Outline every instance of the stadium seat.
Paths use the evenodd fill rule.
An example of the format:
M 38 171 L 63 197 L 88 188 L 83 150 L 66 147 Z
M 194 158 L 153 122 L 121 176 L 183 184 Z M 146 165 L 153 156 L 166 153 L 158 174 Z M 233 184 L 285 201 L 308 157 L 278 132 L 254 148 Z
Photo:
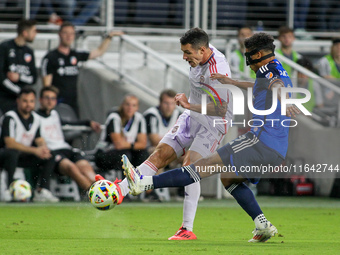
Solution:
M 66 199 L 71 198 L 75 201 L 80 201 L 80 195 L 78 186 L 75 181 L 70 178 L 67 176 L 57 176 L 56 178 L 52 178 L 50 184 L 50 189 L 53 194 L 54 195 L 60 198 L 64 198 Z
M 61 120 L 66 121 L 74 121 L 78 120 L 78 118 L 75 112 L 72 108 L 72 107 L 66 104 L 61 103 L 57 105 L 55 109 L 59 113 Z M 71 144 L 72 144 L 75 139 L 80 139 L 82 142 L 82 149 L 85 149 L 87 145 L 87 142 L 85 142 L 84 143 L 82 134 L 85 133 L 89 135 L 90 131 L 70 130 L 68 130 L 63 132 L 65 137 L 65 141 Z

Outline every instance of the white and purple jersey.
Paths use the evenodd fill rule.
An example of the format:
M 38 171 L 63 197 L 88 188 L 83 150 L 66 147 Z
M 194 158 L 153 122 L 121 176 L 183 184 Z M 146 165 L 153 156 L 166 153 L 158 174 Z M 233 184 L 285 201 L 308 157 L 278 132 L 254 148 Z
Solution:
M 216 135 L 216 132 L 220 132 L 223 134 L 227 134 L 228 124 L 219 124 L 222 123 L 230 123 L 233 115 L 231 92 L 225 88 L 223 86 L 219 81 L 210 79 L 211 73 L 219 73 L 231 77 L 231 73 L 229 65 L 224 55 L 213 46 L 209 45 L 210 48 L 213 52 L 207 61 L 203 64 L 190 68 L 189 76 L 190 84 L 190 90 L 189 103 L 194 104 L 202 104 L 202 95 L 207 93 L 207 103 L 213 102 L 216 106 L 220 105 L 225 101 L 228 105 L 228 109 L 224 117 L 216 116 L 203 115 L 197 112 L 186 110 L 187 114 L 209 130 L 211 130 L 212 134 Z M 214 124 L 219 123 L 218 126 Z

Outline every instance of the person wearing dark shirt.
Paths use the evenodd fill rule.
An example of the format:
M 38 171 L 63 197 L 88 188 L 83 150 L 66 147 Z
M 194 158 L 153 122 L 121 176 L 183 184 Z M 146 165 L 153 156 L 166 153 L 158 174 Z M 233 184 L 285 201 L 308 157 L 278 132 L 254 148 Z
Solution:
M 109 33 L 98 48 L 91 51 L 78 51 L 70 48 L 75 41 L 75 28 L 73 24 L 65 21 L 60 27 L 59 32 L 59 46 L 46 54 L 42 61 L 41 70 L 43 81 L 43 86 L 49 86 L 53 85 L 59 89 L 58 103 L 61 102 L 70 105 L 78 115 L 77 90 L 77 80 L 79 72 L 79 63 L 102 56 L 106 51 L 110 44 L 112 37 L 122 35 L 122 31 L 113 31 Z
M 37 73 L 35 65 L 35 59 L 33 50 L 26 45 L 26 43 L 30 43 L 34 41 L 37 31 L 36 26 L 36 22 L 32 20 L 20 20 L 17 25 L 17 37 L 14 39 L 8 40 L 0 44 L 0 108 L 3 113 L 15 109 L 16 103 L 16 98 L 22 87 L 35 84 L 37 76 Z
M 89 189 L 93 182 L 95 182 L 95 173 L 92 167 L 86 159 L 84 152 L 69 145 L 65 140 L 62 129 L 62 124 L 75 125 L 83 125 L 90 126 L 95 131 L 100 132 L 101 128 L 99 123 L 92 121 L 75 121 L 71 123 L 70 122 L 66 123 L 61 120 L 58 112 L 54 109 L 57 103 L 58 89 L 53 86 L 43 88 L 40 92 L 40 107 L 37 112 L 41 118 L 41 136 L 45 139 L 47 147 L 51 150 L 53 155 L 55 155 L 55 159 L 56 165 L 55 169 L 58 174 L 66 175 L 71 177 L 85 191 Z
M 5 149 L 11 155 L 7 160 L 11 160 L 11 165 L 26 168 L 39 168 L 39 173 L 32 173 L 33 180 L 37 182 L 37 186 L 34 195 L 33 201 L 42 202 L 48 201 L 51 202 L 57 202 L 60 200 L 52 195 L 49 189 L 51 174 L 55 164 L 54 159 L 49 149 L 47 148 L 45 140 L 40 136 L 40 117 L 34 111 L 36 96 L 35 92 L 32 88 L 24 87 L 20 92 L 17 99 L 17 109 L 9 111 L 3 116 L 0 141 L 0 147 Z M 9 184 L 13 179 L 14 172 L 9 172 Z
M 133 95 L 126 95 L 118 111 L 109 114 L 105 122 L 105 127 L 102 132 L 96 147 L 97 147 L 98 151 L 95 158 L 96 165 L 102 170 L 106 171 L 112 169 L 120 170 L 121 168 L 120 158 L 124 154 L 130 155 L 134 163 L 138 164 L 144 161 L 148 156 L 146 148 L 147 144 L 146 125 L 145 120 L 142 114 L 138 112 L 139 102 L 138 98 Z

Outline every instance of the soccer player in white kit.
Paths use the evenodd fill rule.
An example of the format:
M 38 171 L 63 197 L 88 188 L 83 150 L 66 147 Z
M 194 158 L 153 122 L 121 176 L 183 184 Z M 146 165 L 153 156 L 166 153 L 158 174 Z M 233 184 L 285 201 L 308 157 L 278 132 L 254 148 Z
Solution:
M 184 165 L 188 165 L 203 157 L 207 156 L 214 152 L 227 132 L 228 128 L 228 124 L 213 125 L 216 123 L 230 123 L 232 116 L 232 98 L 230 92 L 224 88 L 215 88 L 221 83 L 210 79 L 211 73 L 221 73 L 230 77 L 231 74 L 229 65 L 224 55 L 211 45 L 209 45 L 209 38 L 205 31 L 199 28 L 194 28 L 187 31 L 180 39 L 181 47 L 183 54 L 183 59 L 188 62 L 191 67 L 189 72 L 190 88 L 190 95 L 188 100 L 184 93 L 176 95 L 175 99 L 176 103 L 186 109 L 180 116 L 175 124 L 161 140 L 153 153 L 141 165 L 137 167 L 142 174 L 147 175 L 155 175 L 159 169 L 164 167 L 185 153 Z M 183 214 L 183 222 L 181 228 L 168 240 L 186 240 L 197 239 L 192 230 L 198 202 L 200 195 L 200 183 L 195 183 L 185 187 L 185 194 Z M 128 184 L 126 178 L 118 185 L 122 195 L 124 196 L 128 194 L 129 190 Z M 206 115 L 201 114 L 201 106 L 202 94 L 207 99 L 206 110 Z M 123 161 L 123 168 L 133 167 L 126 157 Z

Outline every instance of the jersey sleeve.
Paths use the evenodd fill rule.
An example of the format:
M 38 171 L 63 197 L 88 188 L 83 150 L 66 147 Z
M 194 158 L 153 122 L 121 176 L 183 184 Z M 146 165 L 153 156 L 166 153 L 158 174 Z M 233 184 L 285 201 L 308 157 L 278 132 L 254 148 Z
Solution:
M 6 116 L 3 121 L 2 123 L 1 132 L 1 138 L 4 139 L 6 137 L 10 137 L 15 138 L 15 122 L 13 118 L 9 116 Z
M 56 68 L 53 64 L 53 62 L 51 60 L 50 54 L 49 54 L 45 55 L 45 56 L 42 61 L 41 68 L 41 74 L 43 77 L 53 73 Z
M 108 134 L 115 133 L 120 133 L 121 131 L 120 125 L 120 121 L 117 118 L 113 117 L 109 120 L 109 121 L 107 125 L 107 132 Z
M 212 90 L 213 94 L 213 96 L 217 102 L 221 100 L 221 102 L 229 102 L 228 90 L 218 81 L 216 80 L 211 80 L 210 77 L 211 73 L 218 73 L 231 77 L 231 74 L 230 67 L 227 61 L 222 61 L 220 58 L 219 60 L 212 64 L 209 69 L 209 78 L 210 84 L 214 89 Z
M 150 113 L 145 116 L 146 128 L 147 135 L 148 134 L 154 134 L 158 133 L 158 121 L 155 115 L 154 115 Z
M 89 58 L 90 52 L 86 51 L 76 51 L 75 53 L 78 60 L 79 61 L 87 61 Z
M 0 85 L 5 91 L 9 92 L 14 95 L 17 95 L 20 91 L 21 90 L 19 86 L 15 84 L 7 78 L 8 64 L 9 66 L 8 59 L 8 51 L 6 46 L 3 42 L 3 44 L 0 44 Z
M 139 133 L 146 134 L 146 122 L 144 118 L 145 117 L 141 117 L 139 124 L 138 131 L 138 135 Z
M 272 66 L 273 65 L 264 65 L 257 71 L 256 75 L 257 83 L 259 87 L 259 88 L 266 89 L 270 90 L 275 83 L 278 82 L 283 82 L 280 73 L 280 71 Z

